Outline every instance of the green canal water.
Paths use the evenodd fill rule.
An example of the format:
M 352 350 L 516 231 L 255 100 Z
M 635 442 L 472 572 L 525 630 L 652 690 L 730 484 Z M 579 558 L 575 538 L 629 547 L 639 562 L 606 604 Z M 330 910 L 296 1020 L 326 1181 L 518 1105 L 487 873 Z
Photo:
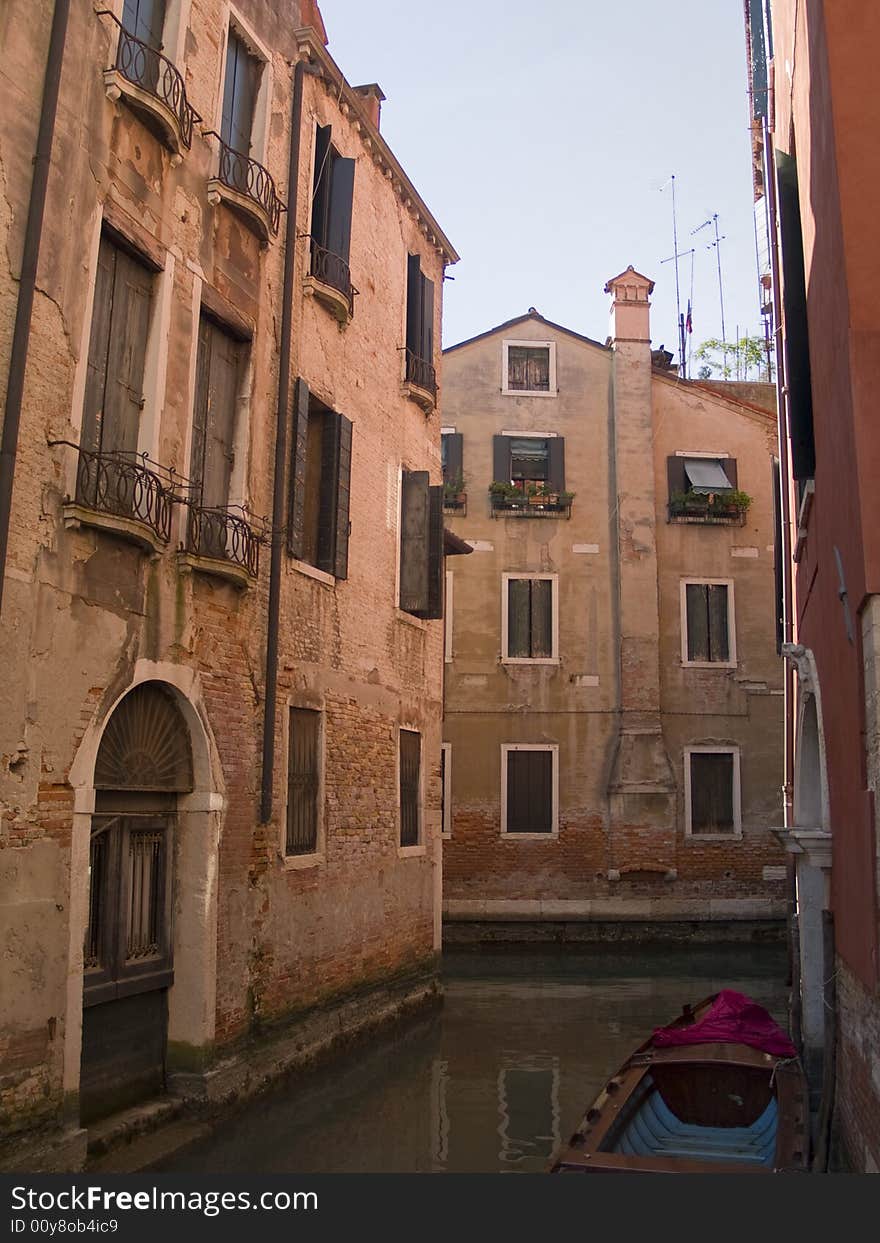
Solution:
M 448 954 L 444 966 L 445 1003 L 434 1015 L 346 1053 L 312 1074 L 284 1082 L 220 1121 L 209 1135 L 152 1168 L 163 1172 L 260 1173 L 377 1172 L 542 1172 L 555 1148 L 569 1136 L 603 1083 L 653 1028 L 674 1018 L 684 1002 L 694 1002 L 724 986 L 753 996 L 786 1025 L 785 955 L 782 947 L 695 947 L 691 950 L 590 948 Z

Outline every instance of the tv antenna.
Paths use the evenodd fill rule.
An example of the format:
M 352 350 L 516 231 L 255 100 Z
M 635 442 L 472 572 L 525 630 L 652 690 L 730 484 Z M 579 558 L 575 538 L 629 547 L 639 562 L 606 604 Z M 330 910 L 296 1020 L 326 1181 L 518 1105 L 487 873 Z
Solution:
M 699 226 L 691 231 L 691 237 L 707 227 L 714 226 L 715 239 L 707 244 L 707 248 L 715 248 L 718 278 L 721 325 L 721 336 L 722 342 L 726 342 L 726 336 L 723 299 L 723 286 L 721 260 L 720 242 L 725 239 L 725 235 L 719 235 L 718 213 L 715 213 Z

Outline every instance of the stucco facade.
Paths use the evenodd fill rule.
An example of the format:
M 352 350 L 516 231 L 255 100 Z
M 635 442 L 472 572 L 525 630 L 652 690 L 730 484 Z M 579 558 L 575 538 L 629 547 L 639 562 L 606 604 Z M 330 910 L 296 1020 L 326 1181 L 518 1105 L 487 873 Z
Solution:
M 880 42 L 880 14 L 855 0 L 827 5 L 820 0 L 750 1 L 746 6 L 755 151 L 755 193 L 758 210 L 768 222 L 767 308 L 778 343 L 782 460 L 781 491 L 789 551 L 785 577 L 787 655 L 793 680 L 787 717 L 790 752 L 787 844 L 797 864 L 799 949 L 793 1001 L 818 1112 L 816 1154 L 821 1168 L 834 1148 L 846 1166 L 864 1173 L 880 1169 L 878 890 L 880 879 L 875 803 L 880 775 L 877 618 L 880 589 L 880 547 L 874 502 L 880 446 L 874 409 L 878 375 L 877 260 L 870 209 L 880 172 L 873 135 L 879 121 L 877 96 L 866 89 Z
M 462 465 L 467 511 L 446 520 L 476 551 L 447 570 L 445 725 L 444 908 L 451 937 L 459 924 L 543 923 L 552 936 L 620 935 L 635 925 L 712 923 L 719 935 L 771 935 L 785 911 L 785 859 L 770 830 L 779 822 L 782 699 L 774 626 L 772 485 L 776 422 L 768 409 L 721 393 L 651 366 L 648 281 L 630 268 L 607 285 L 612 297 L 612 334 L 606 346 L 548 321 L 534 311 L 444 352 L 443 424 L 447 464 Z M 714 514 L 703 501 L 678 493 L 686 463 L 723 468 L 751 501 L 746 513 Z M 728 646 L 701 661 L 688 646 L 688 608 L 710 587 L 727 603 Z M 734 807 L 714 832 L 691 804 L 702 754 L 724 755 Z M 508 460 L 521 485 L 547 447 L 554 500 L 530 504 L 514 489 L 486 493 Z M 513 655 L 515 594 L 528 590 L 534 632 L 536 609 L 547 610 L 552 633 L 524 657 Z M 528 777 L 511 777 L 518 747 L 550 753 L 533 760 L 549 812 L 512 806 L 531 796 Z M 542 391 L 523 392 L 510 358 L 543 359 Z M 534 582 L 550 581 L 545 600 L 536 596 Z
M 330 57 L 316 4 L 269 0 L 217 4 L 180 0 L 164 5 L 163 62 L 149 48 L 139 70 L 116 56 L 122 39 L 123 0 L 104 6 L 73 0 L 66 36 L 17 454 L 0 638 L 4 676 L 0 722 L 0 899 L 3 927 L 0 1111 L 8 1161 L 26 1160 L 22 1136 L 44 1135 L 47 1166 L 81 1161 L 84 977 L 105 967 L 94 931 L 101 857 L 95 825 L 133 835 L 146 806 L 159 827 L 146 844 L 168 898 L 140 871 L 123 882 L 123 907 L 140 884 L 160 914 L 141 914 L 145 958 L 161 956 L 160 1077 L 173 1092 L 216 1097 L 247 1086 L 239 1055 L 258 1037 L 285 1032 L 291 1062 L 328 1038 L 434 992 L 438 935 L 442 623 L 398 608 L 401 477 L 413 470 L 440 484 L 439 417 L 433 405 L 433 355 L 409 381 L 408 269 L 435 291 L 421 340 L 439 343 L 444 266 L 458 258 L 379 134 L 379 88 L 351 88 Z M 0 365 L 8 366 L 52 5 L 4 5 L 2 51 Z M 142 383 L 125 380 L 140 414 L 126 453 L 86 453 L 85 409 L 91 398 L 107 261 L 147 292 L 148 310 L 123 339 L 128 360 L 141 350 Z M 323 191 L 314 153 L 323 140 L 323 158 L 342 170 L 327 201 L 350 176 L 347 265 L 332 237 L 319 239 L 312 201 Z M 178 776 L 142 782 L 150 797 L 139 809 L 138 755 L 158 769 L 157 738 L 123 703 L 136 687 L 166 718 Z M 314 738 L 304 847 L 291 816 L 294 721 Z M 403 733 L 417 748 L 412 836 L 401 834 Z M 93 1116 L 115 1104 L 101 1078 L 100 1045 L 111 1029 L 93 1021 Z M 250 155 L 223 152 L 240 114 L 250 107 Z M 233 37 L 253 92 L 242 104 L 232 89 Z M 178 71 L 192 117 L 163 87 L 166 62 Z M 208 462 L 220 462 L 225 494 L 208 498 Z M 214 377 L 224 349 L 234 361 L 232 392 Z M 122 777 L 105 777 L 113 721 Z M 307 455 L 307 425 L 324 428 L 321 453 Z M 270 744 L 263 738 L 267 691 L 274 695 Z M 95 488 L 82 463 L 99 463 L 105 490 Z M 96 427 L 109 437 L 108 389 Z M 100 986 L 123 996 L 125 971 Z M 204 397 L 208 413 L 197 437 L 194 410 Z M 230 422 L 222 438 L 215 412 L 228 407 Z M 142 732 L 122 742 L 124 718 Z

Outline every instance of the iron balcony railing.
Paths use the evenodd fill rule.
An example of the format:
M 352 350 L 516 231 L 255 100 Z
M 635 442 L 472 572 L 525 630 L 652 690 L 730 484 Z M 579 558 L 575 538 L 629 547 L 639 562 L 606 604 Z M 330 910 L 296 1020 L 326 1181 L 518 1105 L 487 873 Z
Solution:
M 572 499 L 560 497 L 555 500 L 532 498 L 525 495 L 514 497 L 490 494 L 491 516 L 538 518 L 559 517 L 570 518 Z
M 414 352 L 407 348 L 405 352 L 406 362 L 406 381 L 428 392 L 436 398 L 437 389 L 435 368 L 430 362 L 418 356 Z
M 128 32 L 111 11 L 101 10 L 98 15 L 110 17 L 119 28 L 115 67 L 124 78 L 164 103 L 176 118 L 182 143 L 188 150 L 191 146 L 194 125 L 203 120 L 188 101 L 183 77 L 175 65 L 158 50 Z
M 707 495 L 696 495 L 681 499 L 670 500 L 668 504 L 668 517 L 670 521 L 692 522 L 701 524 L 744 525 L 746 518 L 746 509 L 741 506 L 726 503 L 717 493 L 712 501 Z
M 245 519 L 233 513 L 229 509 L 205 507 L 190 502 L 186 547 L 191 554 L 229 562 L 242 568 L 253 578 L 257 578 L 259 573 L 259 551 L 261 538 Z
M 330 251 L 320 244 L 314 237 L 310 237 L 311 247 L 311 275 L 317 280 L 341 293 L 348 303 L 349 315 L 353 315 L 355 290 L 351 282 L 349 264 L 340 256 Z
M 213 130 L 207 136 L 217 137 L 219 148 L 218 181 L 234 191 L 250 199 L 262 208 L 266 215 L 271 234 L 277 233 L 282 211 L 288 210 L 277 195 L 274 179 L 264 166 L 249 156 L 231 147 Z
M 161 541 L 167 543 L 170 538 L 172 506 L 176 498 L 166 487 L 159 475 L 136 459 L 138 455 L 119 452 L 100 452 L 80 448 L 77 471 L 76 502 L 85 508 L 118 517 L 137 520 L 150 528 Z

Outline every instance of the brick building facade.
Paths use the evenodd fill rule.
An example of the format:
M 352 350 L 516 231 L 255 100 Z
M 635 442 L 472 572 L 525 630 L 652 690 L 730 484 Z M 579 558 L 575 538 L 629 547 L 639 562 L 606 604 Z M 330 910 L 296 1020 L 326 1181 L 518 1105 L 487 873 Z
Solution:
M 772 389 L 755 389 L 764 405 L 675 376 L 650 352 L 649 281 L 631 268 L 611 281 L 612 335 L 604 346 L 531 312 L 444 351 L 443 432 L 450 526 L 476 550 L 447 570 L 446 665 L 444 740 L 444 903 L 448 936 L 519 936 L 515 922 L 537 924 L 548 937 L 653 936 L 778 937 L 785 910 L 785 859 L 770 830 L 779 820 L 782 700 L 773 615 L 774 548 L 772 491 L 775 439 Z
M 3 599 L 0 771 L 3 936 L 0 1113 L 7 1162 L 71 1168 L 82 1159 L 88 1121 L 161 1090 L 221 1098 L 341 1034 L 434 996 L 439 938 L 439 766 L 442 668 L 439 419 L 435 404 L 444 266 L 458 258 L 380 134 L 380 88 L 349 86 L 329 54 L 317 5 L 280 0 L 70 1 L 17 447 Z M 3 13 L 0 233 L 7 262 L 0 274 L 0 360 L 8 371 L 52 7 L 11 2 Z

